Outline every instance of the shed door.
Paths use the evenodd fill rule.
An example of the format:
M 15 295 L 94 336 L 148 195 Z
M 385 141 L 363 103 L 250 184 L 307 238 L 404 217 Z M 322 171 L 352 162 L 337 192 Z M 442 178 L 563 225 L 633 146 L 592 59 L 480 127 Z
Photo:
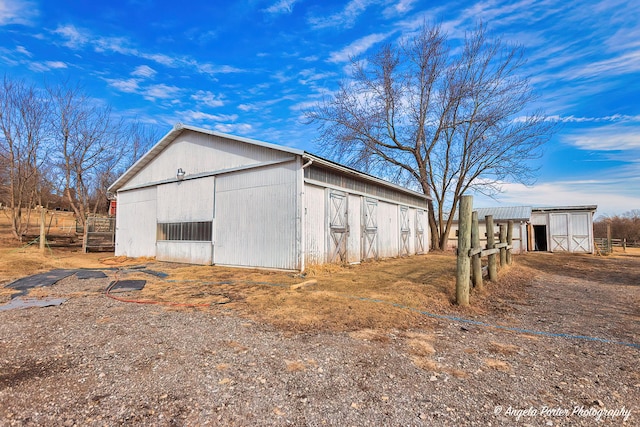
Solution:
M 362 223 L 364 224 L 363 237 L 363 259 L 378 259 L 378 230 L 377 211 L 378 205 L 377 200 L 371 199 L 365 199 L 363 209 L 363 218 Z
M 340 192 L 330 191 L 329 196 L 329 216 L 329 262 L 347 262 L 347 236 L 349 230 L 347 216 L 347 194 Z
M 425 252 L 424 249 L 424 211 L 418 209 L 416 212 L 416 220 L 415 224 L 416 232 L 416 253 L 421 254 Z
M 408 207 L 401 206 L 400 209 L 400 256 L 409 255 L 410 251 L 409 245 L 410 229 L 409 215 L 409 211 Z
M 568 214 L 550 214 L 550 220 L 551 250 L 552 252 L 563 251 L 569 251 L 568 220 Z
M 589 218 L 587 213 L 576 213 L 571 215 L 571 250 L 574 252 L 591 252 L 589 226 Z

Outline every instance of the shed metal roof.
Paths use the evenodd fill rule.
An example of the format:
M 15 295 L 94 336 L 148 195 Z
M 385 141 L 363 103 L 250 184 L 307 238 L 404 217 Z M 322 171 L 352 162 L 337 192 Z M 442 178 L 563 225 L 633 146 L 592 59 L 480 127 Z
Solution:
M 591 211 L 595 212 L 597 209 L 597 205 L 581 205 L 577 206 L 563 206 L 541 207 L 535 207 L 531 210 L 535 213 L 549 212 L 568 211 Z
M 224 138 L 267 148 L 300 156 L 307 159 L 340 172 L 356 176 L 361 179 L 392 188 L 397 191 L 406 193 L 426 199 L 430 199 L 430 197 L 422 193 L 411 190 L 343 165 L 299 149 L 265 142 L 223 133 L 207 129 L 177 123 L 171 131 L 170 131 L 157 143 L 116 180 L 108 189 L 109 192 L 116 192 L 121 188 L 132 178 L 146 166 L 170 144 L 184 131 L 191 131 Z
M 478 212 L 478 217 L 479 221 L 484 221 L 486 215 L 492 215 L 494 220 L 503 221 L 507 220 L 522 221 L 529 221 L 531 217 L 532 207 L 528 206 L 511 206 L 507 207 L 498 207 L 476 208 L 473 210 Z M 458 221 L 458 210 L 454 214 L 454 221 Z

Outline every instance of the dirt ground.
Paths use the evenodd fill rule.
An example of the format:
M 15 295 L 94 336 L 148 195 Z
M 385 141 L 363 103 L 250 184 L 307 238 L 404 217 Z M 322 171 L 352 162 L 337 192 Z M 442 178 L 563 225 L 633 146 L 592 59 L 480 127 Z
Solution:
M 515 257 L 515 265 L 500 272 L 500 281 L 473 295 L 470 309 L 452 305 L 454 257 L 450 254 L 432 254 L 347 267 L 329 266 L 314 269 L 301 276 L 294 273 L 192 266 L 55 251 L 44 257 L 29 249 L 0 249 L 0 283 L 52 268 L 99 268 L 109 276 L 104 279 L 67 278 L 51 287 L 34 289 L 29 296 L 69 298 L 61 306 L 0 312 L 0 425 L 376 425 L 509 426 L 640 425 L 640 372 L 640 254 L 630 253 L 607 257 L 536 253 Z M 128 303 L 109 298 L 104 292 L 110 283 L 130 279 L 148 280 L 144 290 L 112 294 Z M 10 296 L 3 287 L 0 302 Z M 148 271 L 168 273 L 163 279 Z

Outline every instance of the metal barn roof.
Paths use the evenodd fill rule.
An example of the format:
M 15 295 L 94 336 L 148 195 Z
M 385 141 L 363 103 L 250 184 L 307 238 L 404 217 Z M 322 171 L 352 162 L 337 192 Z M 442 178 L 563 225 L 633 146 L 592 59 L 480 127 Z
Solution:
M 180 135 L 185 130 L 219 137 L 267 148 L 300 156 L 315 163 L 339 172 L 355 176 L 363 180 L 373 182 L 395 190 L 425 199 L 430 199 L 430 197 L 422 193 L 408 189 L 376 177 L 299 149 L 284 146 L 223 133 L 179 123 L 155 145 L 116 180 L 108 189 L 109 192 L 116 192 L 147 165 Z
M 509 220 L 520 221 L 529 221 L 531 216 L 532 207 L 528 206 L 511 206 L 509 207 L 500 207 L 474 208 L 473 210 L 478 212 L 478 217 L 479 221 L 484 221 L 486 215 L 493 215 L 494 221 L 498 220 L 501 221 Z M 456 210 L 454 217 L 454 221 L 458 221 L 458 211 Z

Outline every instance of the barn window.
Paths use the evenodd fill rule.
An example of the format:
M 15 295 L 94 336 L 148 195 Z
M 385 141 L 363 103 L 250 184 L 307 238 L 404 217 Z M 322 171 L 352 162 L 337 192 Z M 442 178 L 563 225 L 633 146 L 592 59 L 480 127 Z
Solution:
M 167 223 L 158 223 L 157 230 L 157 240 L 162 241 L 203 241 L 208 242 L 212 241 L 212 221 L 205 221 L 203 222 L 189 222 Z

